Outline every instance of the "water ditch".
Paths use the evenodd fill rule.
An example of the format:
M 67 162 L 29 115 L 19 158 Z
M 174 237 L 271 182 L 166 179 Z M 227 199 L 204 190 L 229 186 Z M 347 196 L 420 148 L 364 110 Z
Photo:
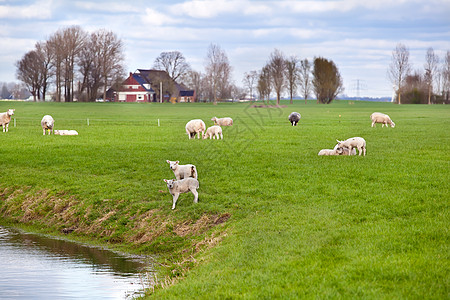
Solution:
M 149 288 L 148 274 L 150 274 L 149 263 L 141 257 L 134 257 L 108 250 L 41 235 L 27 233 L 8 227 L 0 226 L 0 299 L 131 299 L 143 294 L 144 288 Z

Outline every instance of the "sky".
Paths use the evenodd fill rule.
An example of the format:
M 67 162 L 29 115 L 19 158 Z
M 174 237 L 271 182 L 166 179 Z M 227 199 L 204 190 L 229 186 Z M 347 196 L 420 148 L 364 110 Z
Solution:
M 79 24 L 87 33 L 102 29 L 112 30 L 124 43 L 125 64 L 127 72 L 133 72 L 137 69 L 152 68 L 155 60 L 162 52 L 180 51 L 194 70 L 204 72 L 206 55 L 211 44 L 218 45 L 227 55 L 233 70 L 233 79 L 236 85 L 243 86 L 242 80 L 245 72 L 258 71 L 268 62 L 271 53 L 277 48 L 287 57 L 312 60 L 316 57 L 323 57 L 333 61 L 342 75 L 346 96 L 391 97 L 393 90 L 387 74 L 393 51 L 399 42 L 409 47 L 413 69 L 423 71 L 426 51 L 430 46 L 442 61 L 446 52 L 450 49 L 450 0 L 400 0 L 282 1 L 222 0 L 201 1 L 197 0 L 131 0 L 127 1 L 101 0 L 0 0 L 0 82 L 17 82 L 15 63 L 23 57 L 26 52 L 33 50 L 36 42 L 45 41 L 59 29 Z

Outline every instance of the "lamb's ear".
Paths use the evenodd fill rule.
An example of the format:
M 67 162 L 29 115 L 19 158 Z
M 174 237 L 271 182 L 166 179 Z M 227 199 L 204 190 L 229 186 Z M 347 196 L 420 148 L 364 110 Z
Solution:
M 163 179 L 165 183 L 166 182 L 167 184 L 168 180 L 164 179 Z
M 174 162 L 177 164 L 179 164 L 179 161 Z
M 340 143 L 340 141 L 336 139 L 337 142 Z
M 170 164 L 170 161 L 168 160 L 165 161 Z

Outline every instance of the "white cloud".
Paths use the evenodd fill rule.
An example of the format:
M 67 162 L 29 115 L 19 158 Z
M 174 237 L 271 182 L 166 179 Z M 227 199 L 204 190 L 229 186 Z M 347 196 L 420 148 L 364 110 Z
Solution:
M 143 22 L 149 25 L 159 26 L 166 25 L 170 25 L 176 24 L 182 22 L 178 19 L 162 13 L 150 8 L 146 8 L 145 10 L 145 14 L 141 17 Z
M 95 2 L 75 1 L 74 3 L 76 7 L 80 8 L 84 10 L 105 13 L 127 13 L 134 12 L 136 13 L 141 11 L 140 7 L 135 6 L 122 1 L 118 3 L 112 1 L 106 4 L 104 3 Z
M 0 5 L 0 18 L 9 19 L 48 19 L 52 17 L 52 8 L 53 0 L 47 0 L 45 1 L 38 1 L 34 4 L 18 6 L 4 5 Z

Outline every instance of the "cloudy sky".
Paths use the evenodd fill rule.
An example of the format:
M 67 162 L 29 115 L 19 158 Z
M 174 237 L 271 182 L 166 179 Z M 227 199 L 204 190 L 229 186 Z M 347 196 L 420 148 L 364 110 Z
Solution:
M 104 28 L 115 32 L 125 43 L 126 69 L 132 72 L 139 68 L 151 68 L 155 59 L 161 52 L 177 50 L 183 54 L 193 69 L 204 72 L 205 57 L 209 46 L 213 44 L 219 45 L 227 54 L 233 69 L 233 77 L 236 85 L 242 85 L 243 73 L 255 70 L 259 70 L 264 66 L 274 49 L 280 49 L 287 57 L 296 56 L 301 59 L 320 56 L 333 60 L 338 67 L 344 80 L 345 94 L 356 97 L 358 89 L 361 96 L 392 96 L 392 86 L 387 77 L 387 69 L 391 59 L 392 51 L 400 41 L 410 49 L 410 59 L 414 68 L 422 70 L 427 49 L 431 46 L 441 59 L 450 47 L 450 0 L 400 0 L 282 1 L 224 0 L 201 1 L 197 0 L 131 0 L 127 1 L 101 0 L 0 0 L 0 82 L 16 81 L 14 64 L 28 51 L 32 50 L 37 41 L 45 41 L 60 28 L 77 25 L 89 32 Z

